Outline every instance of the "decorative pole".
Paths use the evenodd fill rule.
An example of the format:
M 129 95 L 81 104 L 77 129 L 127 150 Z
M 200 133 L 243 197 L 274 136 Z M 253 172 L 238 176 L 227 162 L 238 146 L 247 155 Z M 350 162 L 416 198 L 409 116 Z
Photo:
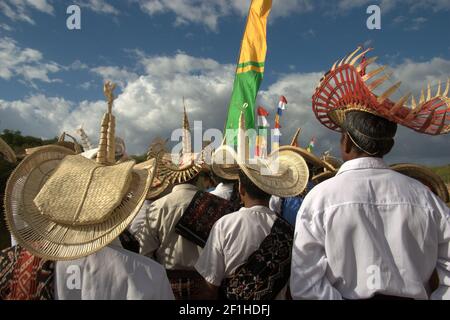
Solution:
M 100 137 L 99 146 L 99 150 L 97 154 L 97 163 L 107 165 L 111 165 L 115 163 L 115 118 L 112 112 L 113 104 L 115 97 L 113 92 L 117 86 L 108 80 L 104 85 L 104 94 L 106 98 L 108 104 L 108 108 L 107 113 L 104 114 L 101 125 Z

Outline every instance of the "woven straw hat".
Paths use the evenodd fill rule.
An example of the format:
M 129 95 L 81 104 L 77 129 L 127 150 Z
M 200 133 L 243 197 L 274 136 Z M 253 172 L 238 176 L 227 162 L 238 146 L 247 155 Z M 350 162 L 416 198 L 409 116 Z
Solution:
M 59 137 L 57 142 L 53 145 L 56 145 L 61 146 L 73 151 L 77 154 L 82 153 L 82 147 L 80 146 L 75 138 L 69 134 L 65 132 L 63 132 Z M 29 148 L 25 149 L 25 155 L 29 155 L 41 149 L 41 148 L 45 148 L 47 146 L 41 146 L 37 147 Z M 66 137 L 70 137 L 73 141 L 65 141 Z
M 441 198 L 444 202 L 448 203 L 450 200 L 449 192 L 444 182 L 441 177 L 434 172 L 428 168 L 417 164 L 403 163 L 391 165 L 391 168 L 396 171 L 403 174 L 415 179 L 419 181 L 425 185 L 430 188 L 431 191 Z
M 0 152 L 8 162 L 13 163 L 13 164 L 17 162 L 16 154 L 15 153 L 9 145 L 1 138 L 0 139 Z
M 166 179 L 158 174 L 158 168 L 154 168 L 157 162 L 157 160 L 153 158 L 141 163 L 136 164 L 134 168 L 138 170 L 142 170 L 155 171 L 155 172 L 152 184 L 149 188 L 146 197 L 147 200 L 154 200 L 159 196 L 171 186 L 171 184 L 168 179 Z
M 236 162 L 231 163 L 227 163 L 227 159 L 234 159 L 234 150 L 230 147 L 226 145 L 223 145 L 217 149 L 214 153 L 212 157 L 212 161 L 211 168 L 214 173 L 218 176 L 224 179 L 231 180 L 239 180 L 239 171 L 240 169 Z
M 334 171 L 335 171 L 335 169 L 332 165 L 316 156 L 316 155 L 300 147 L 290 146 L 282 146 L 277 150 L 281 151 L 286 150 L 290 150 L 297 153 L 304 158 L 305 161 L 315 167 L 319 168 L 323 168 L 327 170 Z
M 243 171 L 248 178 L 260 189 L 269 194 L 281 197 L 289 197 L 301 194 L 307 186 L 309 175 L 308 167 L 304 159 L 297 153 L 291 150 L 282 150 L 274 152 L 266 159 L 257 158 L 255 164 L 245 161 L 239 161 L 240 157 L 233 149 L 227 146 L 222 146 L 215 152 L 223 152 L 222 148 L 233 157 L 234 163 L 238 163 L 238 168 Z
M 281 197 L 290 197 L 298 195 L 303 192 L 307 185 L 309 177 L 309 171 L 306 161 L 297 153 L 291 150 L 280 150 L 274 152 L 266 159 L 257 159 L 257 164 L 248 164 L 240 163 L 239 167 L 253 183 L 266 193 Z
M 10 177 L 6 187 L 5 208 L 7 225 L 18 243 L 35 255 L 51 260 L 71 260 L 89 255 L 101 249 L 119 236 L 132 221 L 145 200 L 146 194 L 152 182 L 154 171 L 134 169 L 134 161 L 128 161 L 114 165 L 114 142 L 115 119 L 111 112 L 112 104 L 112 88 L 108 82 L 105 86 L 105 93 L 109 98 L 109 109 L 103 119 L 99 150 L 96 161 L 85 158 L 64 147 L 51 145 L 41 148 L 25 158 L 18 166 Z

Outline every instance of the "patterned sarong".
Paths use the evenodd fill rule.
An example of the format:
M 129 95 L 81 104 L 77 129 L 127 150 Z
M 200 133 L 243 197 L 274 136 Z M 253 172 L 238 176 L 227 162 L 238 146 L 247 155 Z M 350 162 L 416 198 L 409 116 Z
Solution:
M 54 300 L 54 288 L 53 284 L 54 278 L 54 262 L 42 259 L 33 255 L 18 245 L 6 249 L 0 252 L 0 300 Z
M 204 293 L 206 290 L 206 283 L 202 276 L 197 272 L 193 270 L 166 270 L 174 295 L 177 300 L 197 300 L 204 299 Z
M 232 212 L 236 211 L 232 203 L 229 201 L 216 196 L 208 192 L 198 191 L 185 211 L 175 228 L 176 232 L 182 236 L 203 248 L 204 247 L 209 236 L 209 234 L 215 222 L 225 215 Z
M 294 230 L 292 226 L 282 218 L 278 218 L 272 227 L 271 232 L 263 241 L 260 246 L 248 259 L 246 263 L 237 268 L 232 276 L 224 280 L 221 286 L 221 292 L 222 298 L 230 300 L 273 300 L 284 287 L 286 285 L 290 275 L 291 255 L 293 240 Z

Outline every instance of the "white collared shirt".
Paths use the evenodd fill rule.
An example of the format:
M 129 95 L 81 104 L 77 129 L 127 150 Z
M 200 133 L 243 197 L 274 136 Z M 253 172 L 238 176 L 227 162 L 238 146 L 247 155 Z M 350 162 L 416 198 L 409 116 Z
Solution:
M 234 184 L 232 183 L 223 184 L 225 183 L 219 183 L 214 190 L 210 192 L 210 193 L 215 195 L 226 200 L 230 200 L 231 197 L 233 192 L 234 186 Z
M 290 286 L 293 297 L 299 299 L 362 299 L 371 297 L 376 292 L 380 294 L 425 299 L 430 296 L 428 282 L 436 267 L 440 281 L 440 286 L 430 297 L 434 299 L 450 299 L 450 209 L 426 187 L 417 181 L 392 170 L 380 158 L 359 158 L 345 163 L 340 169 L 336 176 L 318 185 L 306 196 L 297 216 L 293 251 Z
M 250 255 L 257 250 L 264 239 L 270 234 L 272 226 L 277 217 L 269 208 L 262 206 L 255 206 L 250 208 L 242 208 L 238 211 L 226 215 L 217 221 L 214 225 L 211 231 L 207 242 L 195 266 L 196 270 L 210 283 L 219 287 L 223 279 L 231 276 L 238 267 L 246 262 Z
M 172 192 L 165 196 L 151 203 L 144 204 L 132 225 L 130 229 L 140 244 L 140 253 L 149 257 L 154 258 L 167 269 L 176 270 L 193 270 L 196 262 L 202 249 L 194 243 L 178 234 L 175 230 L 177 224 L 195 195 L 199 190 L 196 186 L 189 184 L 181 184 L 173 187 Z
M 174 296 L 164 268 L 153 260 L 121 248 L 117 238 L 116 242 L 91 255 L 77 260 L 56 262 L 55 273 L 55 300 L 173 300 Z

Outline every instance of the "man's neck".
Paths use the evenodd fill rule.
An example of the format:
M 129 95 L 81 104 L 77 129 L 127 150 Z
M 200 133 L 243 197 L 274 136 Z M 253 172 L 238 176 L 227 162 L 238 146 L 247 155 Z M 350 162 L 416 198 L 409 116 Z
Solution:
M 256 206 L 262 206 L 269 207 L 269 202 L 271 201 L 267 200 L 249 199 L 247 199 L 244 203 L 244 207 L 249 208 Z

